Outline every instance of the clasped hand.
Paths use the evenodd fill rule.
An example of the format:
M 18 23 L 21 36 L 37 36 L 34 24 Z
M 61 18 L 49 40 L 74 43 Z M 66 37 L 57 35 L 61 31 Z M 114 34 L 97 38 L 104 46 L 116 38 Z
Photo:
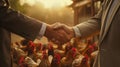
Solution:
M 45 36 L 49 39 L 47 40 L 51 41 L 56 44 L 61 45 L 70 41 L 72 37 L 73 39 L 74 35 L 74 32 L 72 28 L 73 27 L 70 27 L 64 24 L 58 23 L 54 23 L 56 24 L 49 25 L 48 24 L 46 29 Z

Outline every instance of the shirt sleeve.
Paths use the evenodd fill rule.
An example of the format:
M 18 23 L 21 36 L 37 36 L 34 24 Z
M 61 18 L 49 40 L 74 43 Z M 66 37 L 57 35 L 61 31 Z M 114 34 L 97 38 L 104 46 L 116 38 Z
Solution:
M 42 36 L 44 36 L 46 29 L 46 25 L 47 24 L 43 23 L 41 28 L 37 39 L 41 39 Z
M 75 37 L 81 37 L 81 34 L 79 28 L 76 26 L 74 26 L 73 29 L 75 33 Z

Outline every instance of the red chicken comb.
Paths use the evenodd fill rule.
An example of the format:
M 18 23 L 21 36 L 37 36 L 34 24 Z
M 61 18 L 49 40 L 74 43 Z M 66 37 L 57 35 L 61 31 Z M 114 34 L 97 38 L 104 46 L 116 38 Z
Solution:
M 72 50 L 74 52 L 76 52 L 76 48 L 73 47 Z
M 38 46 L 37 46 L 41 51 L 42 47 L 42 43 L 38 43 Z
M 49 49 L 53 49 L 53 46 L 50 42 L 49 45 L 48 43 Z
M 56 53 L 55 54 L 54 58 L 57 59 L 57 62 L 55 63 L 59 64 L 61 59 L 61 58 L 60 54 Z
M 45 49 L 42 53 L 43 55 L 47 54 Z
M 31 41 L 29 41 L 29 45 L 32 46 L 36 45 Z
M 73 47 L 71 50 L 72 50 L 72 54 L 74 58 L 75 57 L 77 50 L 77 49 Z
M 86 53 L 82 61 L 85 63 L 87 63 L 87 62 L 89 58 L 87 54 Z
M 24 58 L 25 57 L 21 56 L 19 62 L 19 64 L 22 64 L 24 62 Z
M 37 44 L 40 46 L 42 46 L 42 43 Z
M 29 45 L 32 50 L 34 50 L 35 46 L 35 44 L 31 41 L 29 41 Z
M 94 51 L 94 46 L 90 45 L 88 51 L 87 51 L 89 55 Z
M 29 48 L 30 52 L 34 52 L 35 46 L 35 44 L 31 41 L 29 41 L 28 46 L 28 50 Z
M 42 53 L 42 58 L 45 59 L 48 57 L 45 49 Z

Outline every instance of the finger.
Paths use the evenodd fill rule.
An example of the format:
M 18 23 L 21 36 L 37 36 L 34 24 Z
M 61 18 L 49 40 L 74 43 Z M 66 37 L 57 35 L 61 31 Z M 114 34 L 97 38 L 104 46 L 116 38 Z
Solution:
M 69 38 L 68 40 L 68 35 L 64 32 L 59 32 L 60 38 L 59 36 L 59 41 L 63 44 L 71 40 Z
M 70 34 L 70 27 L 66 26 L 68 25 L 63 25 L 62 27 L 64 31 L 68 34 Z
M 58 27 L 62 24 L 59 22 L 55 22 L 57 23 L 52 24 L 53 29 L 59 28 Z
M 63 30 L 59 29 L 61 30 L 54 31 L 54 35 L 53 33 L 52 36 L 51 41 L 55 43 L 56 44 L 60 44 L 61 45 L 69 41 L 67 33 Z M 53 37 L 54 37 L 54 38 L 53 39 Z
M 63 30 L 68 34 L 70 34 L 70 27 L 67 26 L 67 25 L 59 23 L 59 24 L 55 26 L 57 27 L 53 29 L 56 30 L 61 30 L 59 29 Z
M 64 29 L 63 26 L 64 28 L 64 24 L 60 23 L 57 23 L 59 24 L 55 24 L 57 25 L 52 28 L 55 30 Z

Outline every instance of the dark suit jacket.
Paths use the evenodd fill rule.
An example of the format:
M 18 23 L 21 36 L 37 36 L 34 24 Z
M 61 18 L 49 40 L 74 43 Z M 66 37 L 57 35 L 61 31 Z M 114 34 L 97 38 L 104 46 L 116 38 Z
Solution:
M 120 0 L 103 0 L 105 1 L 102 6 L 102 7 L 97 15 L 91 19 L 85 22 L 78 25 L 77 26 L 79 29 L 81 33 L 81 37 L 84 37 L 82 38 L 89 36 L 98 31 L 100 31 L 100 37 L 98 45 L 99 45 L 99 52 L 95 62 L 94 67 L 120 67 L 120 29 L 119 31 L 120 25 Z
M 12 67 L 11 64 L 12 64 L 11 60 L 12 62 L 11 58 L 11 54 L 10 50 L 11 51 L 10 47 L 11 43 L 11 38 L 10 33 L 12 32 L 19 35 L 24 37 L 25 38 L 30 40 L 34 40 L 38 35 L 41 28 L 42 22 L 39 21 L 26 16 L 12 9 L 7 7 L 8 6 L 0 6 L 0 66 L 3 67 Z M 0 1 L 1 3 L 1 0 Z

